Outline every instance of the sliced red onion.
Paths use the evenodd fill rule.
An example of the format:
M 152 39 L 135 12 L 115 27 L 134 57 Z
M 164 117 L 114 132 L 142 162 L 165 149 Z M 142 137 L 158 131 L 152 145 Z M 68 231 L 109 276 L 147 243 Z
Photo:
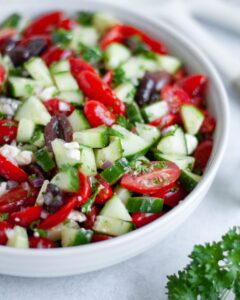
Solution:
M 31 178 L 33 179 L 29 178 L 29 180 L 32 184 L 33 186 L 37 188 L 42 186 L 44 181 L 44 179 L 39 177 L 35 177 L 37 178 Z
M 105 169 L 112 166 L 112 162 L 109 161 L 105 161 L 101 167 L 103 169 Z

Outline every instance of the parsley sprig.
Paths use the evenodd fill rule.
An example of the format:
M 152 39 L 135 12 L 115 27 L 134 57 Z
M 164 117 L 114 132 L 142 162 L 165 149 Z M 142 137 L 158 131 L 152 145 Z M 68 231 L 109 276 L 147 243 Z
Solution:
M 227 299 L 228 295 L 232 293 L 235 295 L 235 299 L 240 299 L 240 227 L 235 227 L 223 236 L 221 241 L 210 244 L 200 245 L 195 246 L 193 251 L 190 256 L 191 262 L 181 271 L 176 274 L 169 276 L 167 286 L 169 300 L 215 300 L 220 300 Z

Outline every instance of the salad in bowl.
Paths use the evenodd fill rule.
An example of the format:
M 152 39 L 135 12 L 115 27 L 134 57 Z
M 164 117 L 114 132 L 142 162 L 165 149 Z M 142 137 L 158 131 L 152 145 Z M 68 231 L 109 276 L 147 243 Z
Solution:
M 207 110 L 205 95 L 208 79 L 204 74 L 188 74 L 181 59 L 171 54 L 162 42 L 132 25 L 124 24 L 110 16 L 100 13 L 79 12 L 69 17 L 61 11 L 52 11 L 31 20 L 26 20 L 17 14 L 10 15 L 1 25 L 0 34 L 0 176 L 0 244 L 17 248 L 51 248 L 77 246 L 111 239 L 137 229 L 159 218 L 180 203 L 196 186 L 200 180 L 212 151 L 213 143 L 212 137 L 216 124 L 214 117 Z

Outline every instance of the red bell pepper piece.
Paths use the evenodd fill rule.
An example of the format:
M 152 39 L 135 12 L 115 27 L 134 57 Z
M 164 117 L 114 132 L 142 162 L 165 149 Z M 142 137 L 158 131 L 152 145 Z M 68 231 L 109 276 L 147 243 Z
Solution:
M 206 89 L 207 84 L 208 80 L 206 76 L 199 74 L 195 74 L 197 75 L 191 75 L 184 78 L 177 82 L 177 85 L 183 89 L 190 97 L 201 96 L 203 95 Z
M 111 86 L 113 81 L 114 75 L 113 70 L 109 70 L 102 78 L 103 81 L 110 86 Z
M 137 212 L 132 214 L 132 220 L 137 229 L 138 228 L 139 228 L 147 224 L 148 224 L 157 219 L 163 215 L 164 215 L 164 212 L 156 213 L 145 213 Z
M 209 159 L 212 152 L 213 146 L 213 141 L 211 140 L 206 140 L 202 142 L 198 145 L 198 146 L 194 153 L 195 161 L 195 163 L 194 168 L 202 170 L 206 167 L 207 164 Z
M 91 99 L 94 99 L 101 102 L 108 107 L 112 108 L 114 113 L 119 114 L 125 114 L 125 107 L 124 103 L 119 100 L 110 87 L 105 83 L 102 80 L 98 75 L 93 73 L 94 72 L 86 71 L 82 71 L 77 77 L 78 84 L 80 88 L 87 97 Z
M 78 23 L 74 20 L 66 18 L 62 20 L 61 20 L 58 26 L 58 28 L 60 28 L 66 30 L 71 30 L 75 28 L 77 25 L 78 27 Z
M 35 237 L 33 236 L 29 238 L 29 244 L 30 248 L 46 249 L 51 248 L 55 248 L 56 246 L 50 239 L 42 237 Z
M 96 177 L 99 183 L 103 188 L 100 191 L 96 197 L 95 202 L 95 203 L 102 204 L 106 203 L 106 201 L 110 199 L 112 197 L 113 193 L 111 186 L 110 186 L 98 173 Z
M 61 61 L 60 60 L 66 59 L 72 56 L 73 56 L 73 51 L 69 49 L 61 49 L 61 48 L 57 46 L 53 46 L 45 52 L 42 56 L 42 58 L 49 67 L 53 62 Z
M 19 186 L 15 188 L 8 191 L 2 195 L 0 197 L 0 213 L 10 213 L 18 211 L 22 207 L 28 206 L 29 205 L 33 205 L 36 199 L 37 194 L 37 190 L 30 187 L 25 188 L 21 186 Z
M 4 120 L 0 120 L 0 145 L 8 143 L 15 139 L 17 134 L 17 122 L 12 120 L 7 120 L 8 119 Z
M 163 129 L 167 127 L 175 124 L 176 122 L 176 115 L 170 113 L 166 115 L 149 123 L 149 125 L 160 127 L 160 129 Z
M 63 12 L 59 11 L 56 11 L 43 15 L 36 19 L 24 30 L 23 35 L 25 37 L 31 36 L 34 35 L 49 33 L 50 32 L 56 28 L 58 28 L 59 24 L 63 18 Z
M 106 34 L 101 41 L 100 45 L 102 49 L 107 49 L 105 48 L 114 42 L 123 43 L 125 39 L 130 37 L 133 36 L 139 36 L 144 43 L 153 51 L 160 54 L 166 54 L 167 52 L 166 46 L 161 42 L 156 40 L 142 31 L 141 30 L 129 25 L 119 24 L 111 28 Z
M 109 127 L 116 123 L 116 118 L 115 116 L 105 105 L 98 101 L 92 100 L 88 101 L 87 101 L 84 107 L 84 112 L 91 126 L 92 127 L 96 127 L 104 124 Z
M 12 225 L 5 221 L 0 221 L 0 245 L 6 245 L 8 239 L 7 235 L 7 231 L 12 229 L 13 227 Z
M 83 173 L 79 171 L 78 174 L 79 179 L 80 191 L 74 195 L 71 199 L 75 199 L 77 203 L 77 206 L 81 206 L 86 203 L 89 199 L 92 193 L 92 190 L 89 178 Z
M 89 71 L 95 73 L 96 73 L 96 71 L 93 67 L 92 65 L 91 65 L 87 62 L 79 58 L 75 58 L 71 57 L 70 59 L 69 57 L 70 68 L 71 74 L 76 78 L 77 78 L 79 74 L 83 71 Z
M 33 222 L 39 219 L 42 211 L 42 207 L 40 206 L 31 206 L 33 207 L 29 207 L 22 210 L 21 211 L 12 213 L 9 219 L 10 222 L 15 225 L 19 225 L 23 227 L 27 227 Z
M 113 238 L 110 236 L 97 234 L 93 234 L 92 238 L 92 242 L 98 242 L 108 240 Z
M 76 198 L 71 198 L 70 201 L 61 207 L 58 211 L 53 214 L 49 215 L 46 219 L 42 221 L 38 227 L 38 228 L 47 230 L 63 222 L 68 216 L 75 206 L 76 208 L 77 202 Z
M 6 70 L 4 66 L 2 65 L 0 65 L 0 93 L 4 88 L 4 87 L 6 80 L 6 76 L 7 78 L 6 74 Z
M 87 215 L 87 220 L 83 223 L 83 227 L 87 229 L 92 229 L 96 220 L 97 216 L 98 215 L 100 211 L 100 207 L 96 206 L 98 205 L 93 205 L 90 212 Z
M 23 170 L 17 166 L 15 165 L 5 157 L 4 156 L 0 154 L 0 175 L 9 180 L 11 180 L 19 182 L 27 181 L 28 177 L 28 174 Z
M 55 115 L 60 113 L 65 115 L 67 116 L 71 114 L 74 111 L 75 107 L 68 102 L 62 100 L 57 98 L 53 98 L 44 102 L 44 104 L 48 111 L 51 115 Z

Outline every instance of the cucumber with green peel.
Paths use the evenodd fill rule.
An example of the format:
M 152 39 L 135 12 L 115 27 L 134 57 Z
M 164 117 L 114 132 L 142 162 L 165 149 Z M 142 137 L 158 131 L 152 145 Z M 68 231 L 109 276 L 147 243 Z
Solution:
M 90 127 L 90 125 L 82 110 L 75 109 L 68 117 L 68 119 L 72 127 L 73 131 L 74 132 L 78 132 L 83 130 L 91 128 Z
M 59 72 L 61 73 L 57 73 L 53 74 L 53 77 L 56 85 L 58 89 L 62 92 L 74 91 L 78 91 L 79 89 L 78 85 L 75 79 L 70 72 Z
M 48 183 L 49 185 L 49 180 L 44 180 L 44 181 L 38 194 L 35 204 L 36 207 L 36 205 L 40 205 L 42 206 L 44 202 L 44 198 L 43 196 L 47 189 Z
M 90 243 L 92 238 L 93 231 L 82 228 L 77 229 L 75 228 L 70 228 L 66 226 L 63 226 L 63 228 L 61 232 L 61 243 L 62 247 L 68 247 L 81 245 Z
M 158 102 L 145 106 L 141 111 L 144 118 L 145 118 L 146 122 L 151 122 L 164 116 L 169 112 L 169 108 L 167 102 L 165 101 L 158 101 Z
M 80 165 L 79 169 L 87 176 L 93 176 L 97 174 L 97 167 L 94 152 L 92 148 L 86 147 L 81 145 L 80 148 Z
M 33 134 L 31 141 L 31 143 L 37 147 L 41 148 L 42 147 L 45 145 L 45 140 L 43 131 L 40 129 L 36 129 Z
M 126 110 L 128 118 L 129 119 L 131 123 L 135 124 L 136 122 L 140 123 L 144 123 L 143 117 L 142 117 L 140 109 L 137 103 L 135 102 L 131 102 L 126 105 Z
M 43 100 L 41 101 L 46 101 L 50 99 L 58 97 L 59 93 L 58 89 L 54 86 L 50 86 L 45 88 L 40 91 L 38 91 L 38 95 L 39 99 Z
M 184 189 L 190 192 L 195 188 L 201 179 L 201 176 L 198 175 L 191 172 L 192 171 L 185 170 L 181 170 L 180 181 L 180 182 Z
M 186 134 L 185 135 L 186 143 L 187 145 L 188 155 L 191 155 L 196 149 L 198 145 L 198 140 L 194 135 Z
M 104 62 L 107 69 L 113 69 L 117 68 L 120 64 L 128 60 L 128 59 L 131 55 L 131 53 L 129 49 L 125 46 L 119 43 L 112 43 L 106 48 L 105 53 Z
M 33 120 L 26 119 L 24 118 L 20 120 L 18 124 L 17 135 L 16 140 L 19 142 L 23 142 L 25 143 L 30 142 L 32 137 L 34 133 L 35 125 L 32 121 Z
M 159 55 L 157 59 L 157 60 L 162 67 L 162 69 L 166 71 L 171 74 L 175 74 L 180 68 L 182 66 L 182 62 L 176 57 L 167 55 Z
M 16 248 L 20 248 L 24 249 L 29 248 L 29 244 L 27 230 L 24 228 L 20 226 L 14 226 L 14 228 L 9 232 L 8 236 L 7 246 Z
M 17 28 L 21 20 L 21 16 L 18 14 L 14 13 L 12 14 L 5 19 L 3 20 L 5 21 L 1 22 L 0 27 L 1 29 L 6 28 Z
M 78 192 L 79 190 L 79 181 L 78 172 L 77 168 L 70 167 L 66 167 L 65 170 L 61 171 L 55 175 L 51 181 L 51 183 L 56 185 L 62 190 L 66 192 Z
M 93 20 L 93 24 L 96 29 L 102 34 L 103 33 L 110 28 L 115 25 L 119 23 L 118 22 L 116 19 L 109 15 L 104 13 L 98 12 L 96 13 L 94 13 Z
M 125 205 L 127 200 L 130 196 L 131 197 L 132 194 L 131 193 L 128 189 L 124 188 L 120 185 L 119 185 L 114 188 L 114 192 Z
M 84 102 L 84 97 L 83 93 L 79 90 L 75 90 L 73 91 L 60 91 L 56 96 L 56 97 L 72 104 L 76 106 L 83 106 Z
M 68 60 L 59 60 L 61 61 L 54 62 L 51 64 L 50 69 L 51 74 L 55 74 L 63 72 L 70 72 L 70 64 Z
M 154 159 L 162 161 L 169 161 L 174 163 L 181 169 L 187 169 L 192 170 L 193 167 L 195 162 L 195 158 L 191 156 L 174 155 L 170 154 L 163 154 L 160 152 L 154 152 Z
M 199 109 L 192 105 L 189 105 L 185 104 L 181 106 L 180 112 L 184 127 L 187 133 L 194 135 L 198 133 L 201 127 L 205 117 L 204 116 L 204 115 Z
M 114 90 L 115 93 L 120 100 L 125 103 L 131 103 L 135 100 L 134 99 L 136 93 L 136 89 L 134 85 L 129 81 L 127 82 L 125 82 L 117 86 Z
M 123 175 L 129 171 L 129 163 L 126 158 L 122 158 L 118 160 L 113 164 L 109 167 L 105 169 L 105 170 L 101 172 L 101 176 L 111 185 L 112 185 L 118 181 Z
M 104 216 L 102 216 L 98 215 L 96 220 L 94 224 L 93 229 L 95 232 L 112 236 L 119 236 L 129 232 L 133 230 L 133 223 L 131 222 L 124 221 L 122 220 Z
M 139 212 L 146 213 L 160 213 L 158 212 L 162 211 L 163 205 L 164 200 L 162 198 L 158 198 L 154 197 L 142 196 L 144 197 L 129 197 L 127 201 L 126 202 L 126 206 L 127 210 L 131 213 Z
M 44 172 L 48 172 L 53 169 L 56 167 L 54 166 L 56 166 L 51 154 L 47 149 L 46 147 L 39 149 L 35 154 L 36 163 L 42 168 Z
M 39 83 L 36 81 L 31 79 L 20 77 L 11 76 L 8 80 L 9 84 L 9 88 L 10 92 L 13 97 L 22 99 L 26 99 L 33 95 L 35 93 L 35 89 L 39 86 Z
M 97 168 L 102 168 L 102 167 L 106 161 L 107 162 L 114 163 L 114 162 L 122 157 L 123 151 L 121 142 L 120 138 L 117 138 L 117 137 L 113 139 L 107 147 L 100 149 L 95 150 L 95 153 Z
M 47 66 L 45 62 L 39 57 L 33 57 L 24 64 L 24 67 L 28 72 L 31 76 L 33 78 L 38 82 L 40 86 L 46 87 L 53 86 L 53 81 L 51 75 Z
M 145 124 L 140 123 L 136 123 L 136 130 L 137 134 L 147 142 L 149 143 L 149 147 L 151 147 L 160 139 L 161 135 L 160 131 L 157 127 Z
M 36 97 L 31 96 L 33 97 L 28 98 L 18 109 L 15 116 L 15 120 L 19 121 L 24 118 L 30 120 L 37 125 L 47 125 L 47 124 L 51 119 L 51 117 L 47 110 L 41 101 Z
M 77 142 L 81 145 L 83 145 L 92 148 L 103 148 L 107 146 L 109 142 L 108 128 L 105 126 L 104 125 L 97 127 L 84 130 L 78 132 L 74 132 L 73 136 L 73 140 Z

